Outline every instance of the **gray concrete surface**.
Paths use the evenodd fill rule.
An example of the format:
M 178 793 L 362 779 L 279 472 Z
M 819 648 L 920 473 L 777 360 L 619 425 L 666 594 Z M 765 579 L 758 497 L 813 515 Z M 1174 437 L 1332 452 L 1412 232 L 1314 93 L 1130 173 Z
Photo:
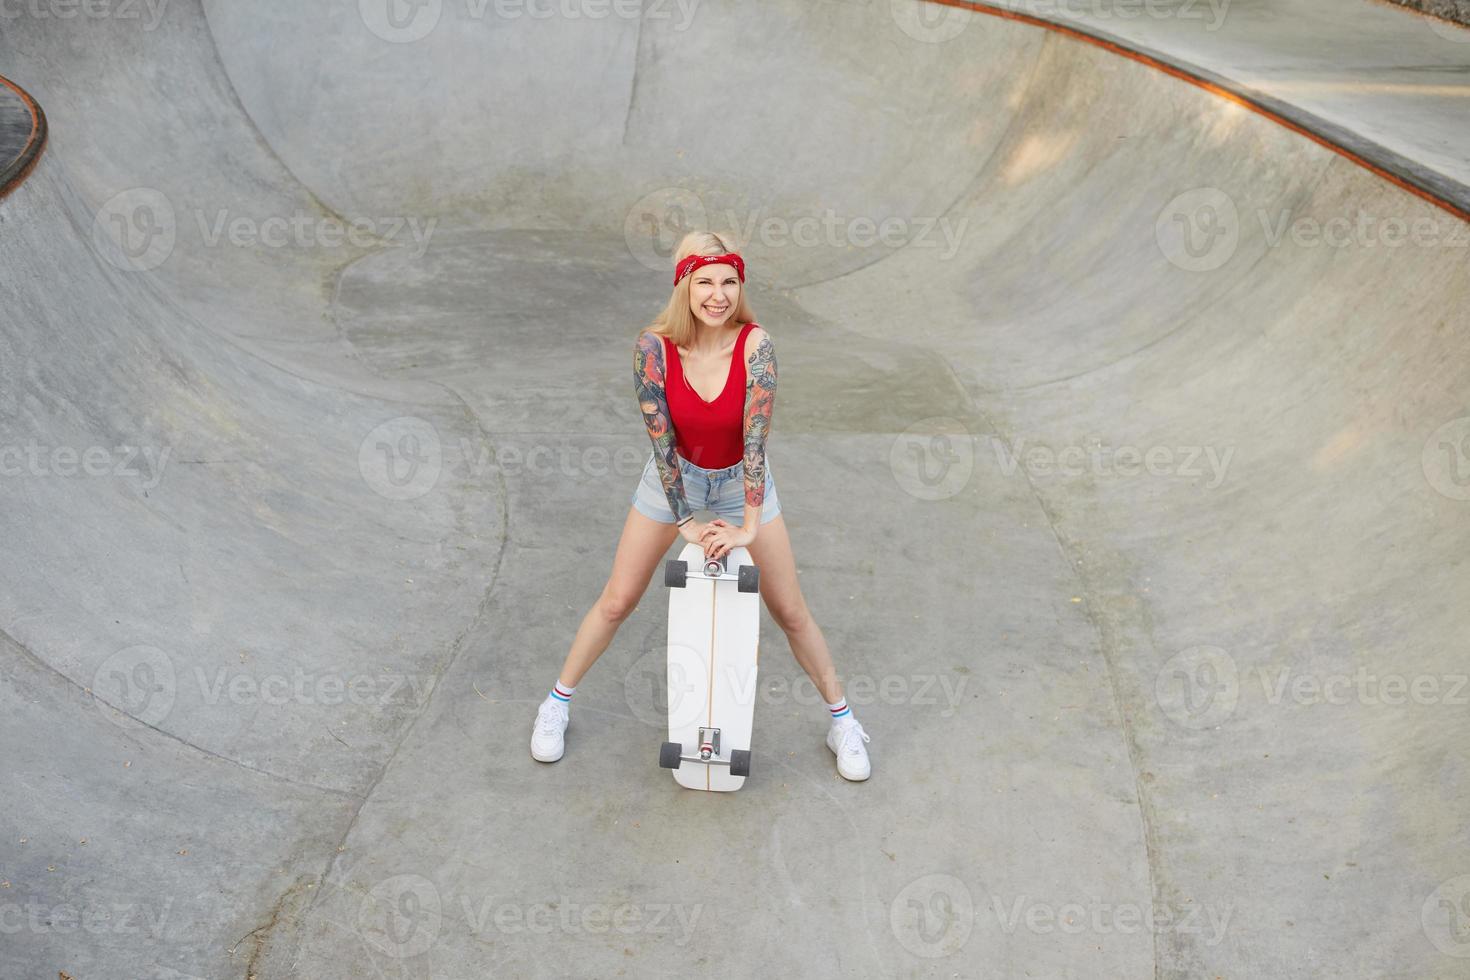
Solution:
M 1470 512 L 1470 289 L 1465 222 L 1297 133 L 1145 65 L 1027 24 L 894 2 L 662 5 L 633 18 L 587 3 L 548 17 L 449 2 L 410 7 L 270 2 L 142 5 L 136 17 L 24 13 L 3 22 L 0 67 L 26 80 L 53 123 L 43 165 L 0 206 L 0 493 L 0 745 L 0 974 L 7 978 L 744 976 L 889 977 L 1463 977 L 1470 974 L 1465 560 Z M 549 767 L 528 758 L 529 724 L 606 573 L 647 444 L 630 387 L 632 338 L 667 296 L 668 250 L 683 227 L 735 225 L 783 372 L 771 451 L 805 592 L 872 740 L 873 778 L 846 784 L 823 745 L 824 710 L 767 617 L 753 779 L 735 796 L 685 793 L 659 768 L 663 595 L 654 587 L 577 690 L 566 758 Z M 1398 93 L 1399 152 L 1453 180 L 1456 98 Z M 1373 100 L 1338 96 L 1339 123 L 1383 143 Z M 1428 31 L 1394 65 L 1465 64 Z M 1258 4 L 1235 12 L 1266 26 L 1290 22 L 1298 4 Z M 1342 30 L 1412 13 L 1349 4 Z M 1314 52 L 1281 48 L 1243 67 L 1292 66 Z

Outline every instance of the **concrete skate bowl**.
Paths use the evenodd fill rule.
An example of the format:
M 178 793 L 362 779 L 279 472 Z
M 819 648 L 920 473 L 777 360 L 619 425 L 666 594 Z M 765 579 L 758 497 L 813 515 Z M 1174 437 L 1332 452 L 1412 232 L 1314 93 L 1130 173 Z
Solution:
M 1178 977 L 1449 976 L 1464 968 L 1469 718 L 1464 706 L 1470 321 L 1462 219 L 1296 131 L 1143 63 L 1024 22 L 876 3 L 701 4 L 690 16 L 518 17 L 445 2 L 390 19 L 371 3 L 168 4 L 159 18 L 15 16 L 0 31 L 0 63 L 51 117 L 51 149 L 0 208 L 3 627 L 0 975 L 86 978 L 657 975 Z M 822 710 L 768 616 L 752 778 L 737 795 L 680 792 L 653 761 L 662 733 L 662 593 L 653 587 L 577 690 L 566 758 L 549 767 L 528 759 L 529 723 L 602 583 L 648 446 L 630 384 L 632 337 L 667 298 L 670 247 L 684 227 L 735 226 L 782 375 L 770 455 L 805 592 L 872 741 L 873 778 L 846 784 L 822 744 Z
M 47 131 L 44 113 L 27 92 L 11 80 L 0 76 L 0 198 L 22 181 L 36 165 L 45 147 Z

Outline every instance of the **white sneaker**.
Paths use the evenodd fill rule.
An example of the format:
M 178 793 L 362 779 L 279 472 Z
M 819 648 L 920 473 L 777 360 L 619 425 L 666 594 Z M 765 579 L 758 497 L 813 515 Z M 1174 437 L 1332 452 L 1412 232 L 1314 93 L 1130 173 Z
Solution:
M 554 762 L 560 759 L 564 752 L 564 733 L 569 725 L 569 707 L 549 697 L 543 701 L 538 711 L 531 741 L 531 753 L 534 759 L 543 762 Z
M 848 780 L 861 781 L 869 778 L 871 767 L 864 743 L 869 742 L 870 738 L 856 719 L 831 724 L 825 743 L 836 756 L 839 774 Z

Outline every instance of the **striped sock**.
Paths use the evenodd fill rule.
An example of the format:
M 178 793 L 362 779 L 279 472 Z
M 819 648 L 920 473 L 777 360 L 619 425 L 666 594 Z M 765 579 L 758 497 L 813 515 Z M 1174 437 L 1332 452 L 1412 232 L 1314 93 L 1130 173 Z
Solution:
M 844 698 L 840 698 L 838 702 L 834 703 L 827 703 L 832 720 L 834 723 L 851 717 L 851 711 Z
M 575 686 L 568 686 L 561 683 L 559 679 L 550 694 L 549 697 L 564 704 L 569 705 L 575 690 Z

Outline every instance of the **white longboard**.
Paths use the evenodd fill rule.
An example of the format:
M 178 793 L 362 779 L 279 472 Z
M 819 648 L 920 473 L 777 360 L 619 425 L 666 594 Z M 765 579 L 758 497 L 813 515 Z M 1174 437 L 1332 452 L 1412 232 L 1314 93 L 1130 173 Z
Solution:
M 759 616 L 759 575 L 745 547 L 732 548 L 721 567 L 713 563 L 707 569 L 702 546 L 688 542 L 678 557 L 665 565 L 665 582 L 669 595 L 668 656 L 668 740 L 661 749 L 660 766 L 672 769 L 676 781 L 685 788 L 729 792 L 740 788 L 748 775 L 757 679 Z

